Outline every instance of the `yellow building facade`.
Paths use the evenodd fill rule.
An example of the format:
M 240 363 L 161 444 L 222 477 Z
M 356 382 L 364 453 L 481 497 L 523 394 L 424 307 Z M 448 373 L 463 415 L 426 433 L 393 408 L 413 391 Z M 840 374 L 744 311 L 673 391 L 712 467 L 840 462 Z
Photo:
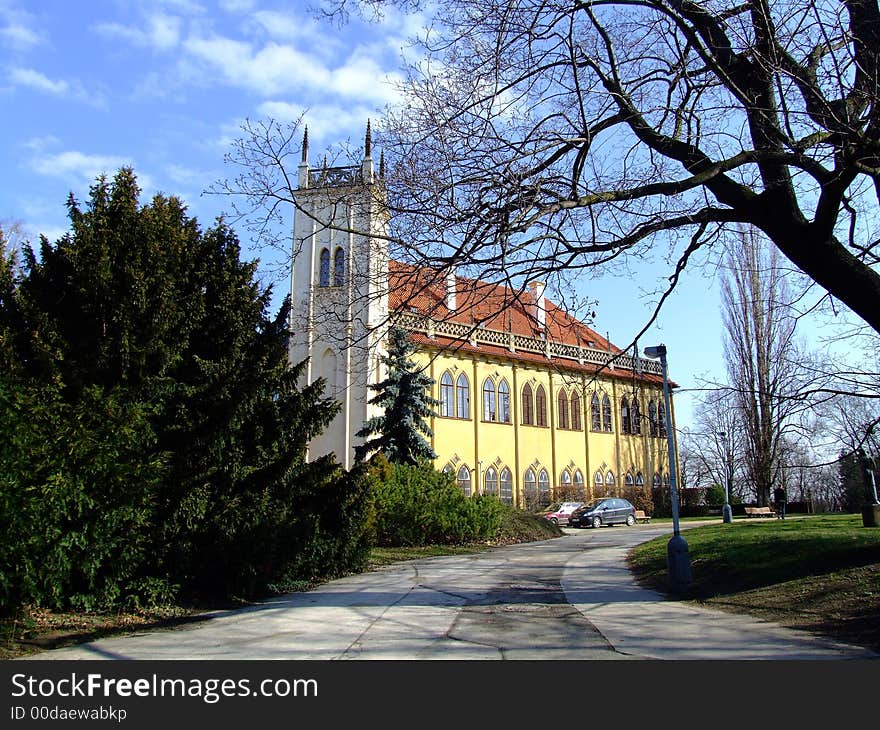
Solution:
M 291 284 L 291 361 L 309 359 L 306 380 L 322 377 L 342 408 L 334 423 L 310 445 L 310 459 L 332 452 L 346 468 L 353 464 L 358 431 L 373 411 L 370 386 L 383 378 L 384 333 L 391 324 L 406 329 L 417 349 L 415 360 L 434 381 L 432 396 L 440 403 L 430 421 L 436 468 L 452 473 L 466 494 L 497 494 L 503 501 L 529 509 L 561 499 L 588 499 L 608 495 L 629 497 L 668 482 L 669 474 L 662 378 L 657 362 L 628 355 L 546 298 L 542 282 L 528 282 L 518 292 L 497 284 L 391 262 L 386 248 L 387 218 L 381 174 L 373 169 L 368 131 L 365 160 L 358 167 L 309 169 L 307 143 L 304 139 L 294 230 L 294 263 Z

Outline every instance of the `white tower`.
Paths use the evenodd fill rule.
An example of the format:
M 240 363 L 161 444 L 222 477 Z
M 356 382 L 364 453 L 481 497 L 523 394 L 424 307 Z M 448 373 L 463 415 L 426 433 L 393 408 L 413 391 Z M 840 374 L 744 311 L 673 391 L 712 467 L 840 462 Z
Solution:
M 308 129 L 304 134 L 293 229 L 293 262 L 291 284 L 291 363 L 309 359 L 304 378 L 309 384 L 322 376 L 326 380 L 325 394 L 338 400 L 342 409 L 328 428 L 310 443 L 309 458 L 313 459 L 332 452 L 346 469 L 354 464 L 354 448 L 361 440 L 355 436 L 366 420 L 376 414 L 376 407 L 366 404 L 373 394 L 367 387 L 382 376 L 379 364 L 388 313 L 388 275 L 387 212 L 381 175 L 376 175 L 371 154 L 370 122 L 366 123 L 365 156 L 360 166 L 328 167 L 325 161 L 321 168 L 310 169 L 308 158 Z

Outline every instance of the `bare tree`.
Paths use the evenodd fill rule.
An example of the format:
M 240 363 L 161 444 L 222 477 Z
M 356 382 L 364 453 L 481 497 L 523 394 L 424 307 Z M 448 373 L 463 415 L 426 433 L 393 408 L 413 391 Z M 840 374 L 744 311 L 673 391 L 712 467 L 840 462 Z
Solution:
M 669 289 L 699 249 L 742 224 L 759 229 L 799 269 L 880 333 L 880 283 L 875 222 L 880 184 L 880 9 L 869 0 L 747 0 L 740 2 L 721 0 L 448 0 L 420 40 L 421 60 L 411 66 L 404 90 L 405 105 L 387 116 L 381 141 L 389 159 L 388 190 L 397 240 L 411 257 L 442 268 L 453 263 L 470 266 L 480 278 L 548 280 L 653 254 L 669 260 Z M 379 11 L 387 4 L 420 9 L 419 0 L 360 0 L 359 9 Z M 327 13 L 339 17 L 352 8 L 352 0 L 326 0 Z

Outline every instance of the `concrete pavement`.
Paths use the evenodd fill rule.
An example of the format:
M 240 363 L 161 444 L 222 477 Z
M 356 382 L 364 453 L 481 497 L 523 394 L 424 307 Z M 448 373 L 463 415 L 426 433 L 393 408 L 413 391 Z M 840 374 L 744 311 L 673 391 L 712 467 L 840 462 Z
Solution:
M 643 525 L 592 530 L 570 530 L 564 538 L 494 549 L 476 555 L 441 557 L 395 564 L 378 571 L 334 580 L 306 593 L 288 594 L 249 608 L 218 613 L 206 621 L 180 628 L 107 639 L 35 655 L 33 659 L 574 659 L 810 659 L 878 659 L 880 655 L 755 619 L 681 604 L 636 584 L 623 559 L 628 549 L 637 543 L 669 532 L 669 526 Z

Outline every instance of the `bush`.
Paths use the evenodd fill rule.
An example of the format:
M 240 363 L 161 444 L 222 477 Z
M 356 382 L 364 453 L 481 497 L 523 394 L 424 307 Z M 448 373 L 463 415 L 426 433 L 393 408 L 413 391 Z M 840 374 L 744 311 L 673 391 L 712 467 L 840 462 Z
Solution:
M 651 516 L 654 514 L 654 503 L 650 493 L 645 487 L 637 486 L 625 487 L 623 497 L 632 503 L 635 509 L 644 511 L 646 515 Z
M 376 475 L 385 467 L 379 461 L 373 472 L 376 544 L 382 546 L 411 546 L 431 544 L 458 544 L 495 538 L 499 532 L 506 507 L 497 497 L 481 495 L 469 498 L 464 496 L 452 476 L 436 471 L 432 466 L 423 464 L 415 466 L 393 464 L 387 477 L 383 479 Z

